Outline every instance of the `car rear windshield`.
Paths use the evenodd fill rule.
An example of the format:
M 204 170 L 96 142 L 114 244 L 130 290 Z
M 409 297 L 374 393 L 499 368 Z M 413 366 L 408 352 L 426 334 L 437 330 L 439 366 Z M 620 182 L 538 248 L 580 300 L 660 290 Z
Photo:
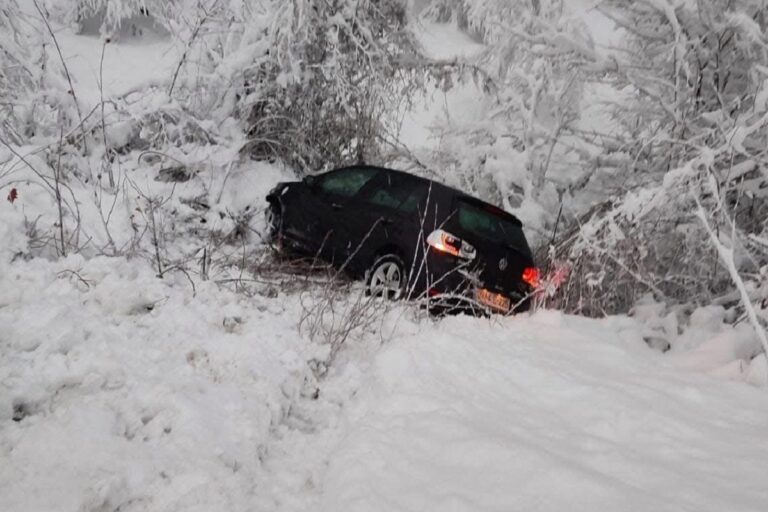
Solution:
M 531 253 L 519 221 L 493 206 L 481 203 L 475 204 L 473 200 L 461 199 L 458 202 L 458 220 L 462 229 L 486 239 L 515 249 L 527 255 Z

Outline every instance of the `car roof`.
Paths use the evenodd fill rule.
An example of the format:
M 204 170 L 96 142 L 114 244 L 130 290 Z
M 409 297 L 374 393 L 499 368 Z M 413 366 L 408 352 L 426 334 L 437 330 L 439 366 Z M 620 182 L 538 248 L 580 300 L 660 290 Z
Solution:
M 400 170 L 379 166 L 364 164 L 358 164 L 356 165 L 350 165 L 336 168 L 329 172 L 351 168 L 367 168 L 405 176 L 417 180 L 438 186 L 457 198 L 479 207 L 484 208 L 495 214 L 506 218 L 521 227 L 523 223 L 514 215 L 497 206 L 441 182 L 432 179 L 426 178 Z
M 453 190 L 452 188 L 440 182 L 410 173 L 405 171 L 384 167 L 365 164 L 360 164 L 356 165 L 351 165 L 333 169 L 333 171 L 338 170 L 342 170 L 350 168 L 365 168 L 378 170 L 393 174 L 397 174 L 421 181 L 425 182 L 434 183 L 446 188 Z M 454 191 L 459 193 L 461 191 Z

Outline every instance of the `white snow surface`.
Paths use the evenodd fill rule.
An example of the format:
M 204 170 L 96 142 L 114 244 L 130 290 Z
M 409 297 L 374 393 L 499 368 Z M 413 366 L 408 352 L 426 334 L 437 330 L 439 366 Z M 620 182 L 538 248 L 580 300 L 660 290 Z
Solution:
M 148 264 L 138 259 L 70 257 L 53 262 L 38 259 L 3 266 L 0 279 L 0 511 L 230 511 L 595 510 L 763 510 L 768 497 L 764 479 L 768 450 L 768 397 L 764 389 L 681 368 L 645 343 L 633 319 L 587 320 L 547 311 L 500 320 L 463 317 L 419 321 L 406 307 L 384 317 L 378 327 L 344 349 L 326 378 L 316 382 L 308 362 L 326 357 L 328 348 L 310 341 L 297 327 L 301 306 L 295 296 L 249 297 L 197 281 L 195 295 L 183 275 L 157 280 Z
M 306 366 L 314 347 L 295 335 L 295 312 L 280 302 L 254 299 L 217 289 L 214 284 L 198 282 L 195 297 L 184 278 L 159 280 L 145 262 L 118 258 L 97 258 L 87 261 L 75 256 L 51 263 L 40 260 L 15 264 L 0 273 L 0 475 L 0 511 L 153 510 L 244 510 L 254 487 L 270 429 L 281 420 L 312 375 Z
M 496 325 L 470 318 L 448 318 L 430 332 L 388 345 L 377 357 L 369 377 L 346 416 L 349 432 L 331 459 L 324 490 L 323 510 L 386 511 L 447 510 L 458 511 L 603 510 L 622 511 L 645 510 L 764 510 L 768 494 L 762 478 L 768 456 L 768 398 L 763 390 L 718 382 L 699 375 L 681 373 L 663 362 L 663 356 L 650 352 L 625 320 L 596 321 L 567 317 L 552 311 L 507 320 Z
M 440 147 L 441 142 L 435 134 L 435 128 L 442 126 L 453 126 L 456 120 L 463 122 L 469 122 L 481 119 L 484 113 L 478 104 L 482 94 L 477 85 L 469 81 L 463 81 L 455 84 L 447 91 L 436 89 L 414 98 L 413 105 L 404 114 L 399 136 L 400 142 L 411 151 L 432 150 Z M 487 49 L 484 45 L 473 40 L 454 24 L 443 24 L 420 19 L 414 21 L 414 35 L 424 54 L 432 59 L 458 62 L 469 61 L 483 53 Z
M 299 512 L 612 510 L 763 511 L 768 503 L 768 406 L 766 356 L 755 357 L 755 341 L 746 328 L 725 325 L 721 311 L 703 310 L 681 329 L 667 314 L 653 334 L 667 336 L 673 350 L 665 355 L 647 346 L 648 325 L 626 317 L 592 320 L 546 311 L 502 319 L 456 317 L 435 321 L 407 306 L 395 308 L 345 346 L 322 380 L 311 370 L 315 361 L 327 361 L 329 350 L 299 327 L 309 296 L 244 294 L 179 271 L 159 279 L 147 258 L 67 256 L 26 260 L 29 221 L 52 227 L 57 221 L 51 200 L 24 167 L 4 153 L 0 159 L 11 167 L 0 189 L 0 512 L 283 511 Z M 198 258 L 199 242 L 184 231 L 195 221 L 227 232 L 234 223 L 228 211 L 261 210 L 265 192 L 278 180 L 291 178 L 285 170 L 264 164 L 231 166 L 238 144 L 235 136 L 230 146 L 189 148 L 173 157 L 194 169 L 194 177 L 183 185 L 154 182 L 160 163 L 131 163 L 119 172 L 147 194 L 171 198 L 159 214 L 178 238 L 172 256 Z M 177 55 L 166 41 L 111 42 L 106 49 L 103 76 L 105 97 L 115 97 L 168 79 Z M 410 148 L 440 146 L 425 126 L 477 116 L 474 85 L 462 84 L 445 94 L 437 92 L 407 120 L 402 141 Z M 59 35 L 84 108 L 97 103 L 101 40 L 63 30 Z M 421 41 L 435 58 L 471 57 L 483 49 L 450 26 L 427 26 Z M 73 181 L 71 196 L 81 206 L 92 255 L 108 241 L 99 228 L 99 210 L 109 213 L 114 194 L 94 201 L 89 188 Z M 121 200 L 110 220 L 114 243 L 121 248 L 132 241 L 131 220 L 143 203 L 134 197 Z M 200 214 L 181 200 L 202 197 L 211 207 Z M 13 205 L 4 198 L 12 185 L 20 194 Z M 226 269 L 214 268 L 212 279 L 230 277 Z M 119 140 L 119 123 L 109 134 Z
M 424 19 L 414 20 L 415 25 L 413 29 L 418 42 L 422 46 L 424 54 L 431 58 L 440 60 L 469 59 L 477 56 L 487 49 L 484 45 L 474 40 L 458 28 L 455 23 L 438 23 Z

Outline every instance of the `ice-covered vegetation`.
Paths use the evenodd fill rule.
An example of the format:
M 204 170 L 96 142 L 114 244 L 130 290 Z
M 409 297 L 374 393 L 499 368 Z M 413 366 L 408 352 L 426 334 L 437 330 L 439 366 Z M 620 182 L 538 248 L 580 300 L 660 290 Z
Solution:
M 734 293 L 741 282 L 756 305 L 766 298 L 766 121 L 768 98 L 764 5 L 760 0 L 689 2 L 600 2 L 592 9 L 559 0 L 520 2 L 453 0 L 371 2 L 208 2 L 80 1 L 53 2 L 12 0 L 4 7 L 0 85 L 5 188 L 11 184 L 11 173 L 32 171 L 55 203 L 64 202 L 61 213 L 35 223 L 35 233 L 46 236 L 58 253 L 77 251 L 124 253 L 127 246 L 111 240 L 111 222 L 82 222 L 67 189 L 87 183 L 102 213 L 128 185 L 134 165 L 182 166 L 189 176 L 207 166 L 225 173 L 254 160 L 279 162 L 301 175 L 348 162 L 392 163 L 461 186 L 521 216 L 543 255 L 572 268 L 571 281 L 554 300 L 557 306 L 591 315 L 624 312 L 648 292 L 661 302 L 697 306 L 714 303 L 745 309 Z M 431 123 L 431 143 L 415 144 L 402 132 L 402 119 L 441 92 L 448 98 L 464 94 L 463 104 Z M 475 51 L 442 53 L 422 37 L 425 25 L 453 24 L 475 41 Z M 153 68 L 141 61 L 125 61 L 131 71 L 110 64 L 116 56 L 159 41 L 166 43 Z M 707 224 L 732 248 L 740 278 L 735 281 L 708 233 Z M 89 49 L 58 44 L 56 33 L 90 36 Z M 84 70 L 82 50 L 98 63 Z M 133 78 L 115 85 L 115 74 Z
M 764 484 L 768 324 L 768 10 L 765 0 L 529 0 L 3 0 L 0 14 L 0 510 L 500 510 L 532 508 L 762 510 L 768 498 Z M 275 259 L 264 241 L 264 196 L 275 183 L 354 162 L 389 165 L 460 187 L 521 217 L 544 275 L 535 314 L 505 319 L 454 318 L 439 323 L 414 306 L 377 302 L 334 271 Z

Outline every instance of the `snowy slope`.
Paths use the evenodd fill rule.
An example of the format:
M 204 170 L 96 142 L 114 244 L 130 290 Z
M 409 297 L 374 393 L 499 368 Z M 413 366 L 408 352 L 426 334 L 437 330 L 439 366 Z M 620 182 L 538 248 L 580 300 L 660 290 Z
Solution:
M 197 282 L 195 295 L 182 273 L 159 280 L 145 261 L 98 257 L 89 261 L 74 256 L 51 263 L 39 260 L 0 268 L 0 430 L 0 511 L 191 510 L 247 510 L 272 429 L 288 415 L 292 404 L 304 393 L 314 392 L 308 361 L 327 352 L 296 333 L 297 302 L 231 293 L 210 282 Z
M 597 321 L 565 317 L 552 311 L 504 321 L 497 325 L 470 318 L 446 319 L 430 333 L 392 343 L 379 354 L 364 386 L 346 415 L 348 433 L 332 456 L 324 490 L 323 511 L 395 511 L 440 510 L 462 511 L 599 510 L 624 511 L 638 510 L 763 511 L 768 495 L 764 480 L 768 450 L 768 398 L 764 390 L 720 382 L 699 375 L 683 373 L 666 365 L 662 356 L 650 351 L 625 320 Z
M 313 296 L 250 286 L 245 294 L 180 271 L 157 278 L 151 260 L 101 257 L 22 260 L 17 254 L 26 252 L 25 220 L 55 223 L 53 205 L 19 164 L 12 181 L 21 196 L 13 203 L 0 200 L 0 512 L 278 511 L 309 512 L 575 510 L 765 510 L 768 499 L 768 399 L 764 389 L 745 383 L 765 384 L 765 356 L 747 364 L 755 348 L 743 329 L 726 326 L 718 311 L 704 311 L 702 321 L 679 338 L 670 355 L 651 350 L 643 340 L 644 327 L 627 318 L 586 320 L 546 311 L 499 321 L 461 317 L 433 321 L 407 305 L 385 313 L 345 346 L 325 377 L 317 381 L 314 363 L 328 360 L 329 349 L 300 327 Z M 132 158 L 122 172 L 148 194 L 172 198 L 162 212 L 173 247 L 196 267 L 203 244 L 188 230 L 193 223 L 226 232 L 234 227 L 228 211 L 261 210 L 265 191 L 290 174 L 274 166 L 245 162 L 233 167 L 239 140 L 219 126 L 224 143 L 215 147 L 190 145 L 173 157 L 196 169 L 194 177 L 183 184 L 154 182 L 160 166 Z M 122 41 L 107 45 L 103 70 L 104 94 L 109 98 L 168 81 L 179 54 L 167 40 Z M 414 151 L 440 147 L 427 128 L 433 124 L 470 121 L 479 114 L 475 85 L 468 83 L 431 96 L 406 119 L 401 142 Z M 58 34 L 85 111 L 98 103 L 102 40 L 63 29 Z M 450 26 L 423 24 L 419 40 L 434 58 L 472 57 L 484 48 Z M 128 187 L 119 196 L 105 192 L 104 209 L 121 198 L 110 225 L 118 247 L 132 241 L 131 220 L 142 203 Z M 90 189 L 72 184 L 87 226 L 100 226 Z M 212 280 L 231 277 L 224 264 L 212 270 Z M 199 197 L 210 207 L 200 214 L 187 203 Z M 238 257 L 245 247 L 224 247 Z M 106 242 L 90 232 L 97 248 Z M 258 234 L 260 215 L 250 225 Z
M 587 320 L 548 311 L 501 320 L 455 317 L 438 321 L 422 320 L 407 308 L 384 314 L 362 338 L 351 340 L 324 379 L 316 381 L 310 362 L 327 359 L 328 347 L 313 341 L 298 326 L 305 297 L 289 294 L 244 296 L 196 279 L 195 295 L 181 273 L 158 280 L 148 264 L 140 260 L 71 257 L 51 263 L 39 260 L 7 266 L 0 275 L 0 455 L 0 511 L 237 511 L 584 510 L 763 510 L 768 494 L 763 478 L 768 452 L 768 398 L 764 389 L 684 369 L 644 343 L 639 326 L 630 319 Z

